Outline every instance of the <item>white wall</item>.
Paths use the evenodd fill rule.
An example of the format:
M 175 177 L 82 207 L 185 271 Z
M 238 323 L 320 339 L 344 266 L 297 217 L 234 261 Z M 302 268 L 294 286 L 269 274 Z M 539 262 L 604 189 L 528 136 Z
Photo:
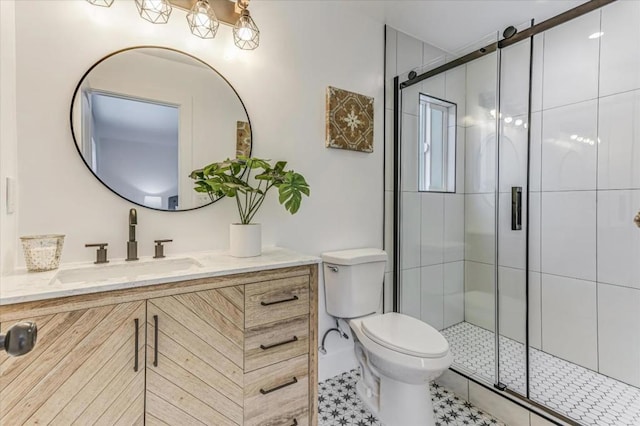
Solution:
M 18 166 L 20 197 L 17 232 L 11 220 L 4 218 L 2 248 L 2 259 L 17 258 L 18 242 L 13 235 L 60 232 L 67 234 L 62 261 L 92 261 L 94 253 L 82 245 L 88 242 L 108 242 L 110 258 L 124 258 L 127 234 L 127 210 L 133 206 L 110 192 L 92 176 L 78 156 L 69 130 L 69 105 L 77 81 L 91 64 L 110 52 L 135 45 L 161 45 L 183 50 L 204 60 L 230 80 L 245 103 L 253 124 L 254 156 L 288 160 L 292 168 L 304 174 L 311 186 L 311 197 L 305 200 L 297 216 L 288 215 L 273 194 L 255 219 L 263 224 L 264 244 L 275 244 L 315 255 L 327 250 L 364 246 L 381 247 L 383 207 L 383 24 L 341 8 L 341 2 L 308 1 L 302 2 L 261 1 L 252 3 L 252 14 L 261 28 L 261 46 L 254 52 L 241 52 L 233 46 L 230 28 L 221 26 L 216 40 L 200 40 L 190 34 L 182 12 L 176 9 L 169 24 L 155 26 L 139 18 L 133 2 L 116 1 L 110 9 L 95 7 L 84 1 L 16 1 L 16 60 L 3 45 L 1 64 L 16 75 L 17 109 L 2 110 L 2 120 L 9 120 L 17 113 L 18 155 L 2 152 L 3 174 Z M 237 219 L 233 200 L 226 200 L 196 211 L 175 213 L 138 209 L 138 235 L 140 256 L 152 256 L 153 238 L 174 238 L 174 242 L 167 247 L 168 254 L 227 247 L 229 223 Z M 327 149 L 324 145 L 325 127 L 325 91 L 328 84 L 375 97 L 374 150 L 372 154 Z M 351 341 L 327 341 L 330 353 L 350 354 Z M 4 14 L 14 3 L 2 0 L 2 31 L 10 30 L 11 17 Z M 324 311 L 324 297 L 320 298 L 320 333 L 333 324 Z M 2 80 L 3 106 L 13 82 Z M 320 374 L 331 370 L 332 364 L 321 358 Z
M 8 214 L 6 205 L 7 195 L 6 179 L 10 177 L 15 178 L 17 174 L 16 105 L 16 94 L 15 81 L 16 77 L 15 60 L 15 3 L 2 1 L 0 5 L 0 52 L 1 56 L 0 65 L 0 247 L 14 246 L 17 236 L 17 214 Z M 15 249 L 11 250 L 0 250 L 0 275 L 9 272 L 13 269 L 17 255 Z

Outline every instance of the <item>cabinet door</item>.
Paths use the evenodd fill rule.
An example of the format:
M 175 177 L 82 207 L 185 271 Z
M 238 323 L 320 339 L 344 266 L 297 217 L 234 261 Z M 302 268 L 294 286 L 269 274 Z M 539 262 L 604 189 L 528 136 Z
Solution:
M 239 286 L 147 300 L 147 365 L 146 424 L 195 425 L 211 425 L 222 426 L 243 424 L 243 368 L 244 320 L 243 287 Z
M 141 301 L 66 312 L 23 320 L 35 321 L 38 327 L 37 343 L 33 351 L 21 357 L 9 357 L 4 352 L 0 353 L 0 425 L 40 424 L 120 424 L 125 425 L 144 424 L 144 332 L 145 304 Z M 0 326 L 4 332 L 16 322 L 4 322 Z

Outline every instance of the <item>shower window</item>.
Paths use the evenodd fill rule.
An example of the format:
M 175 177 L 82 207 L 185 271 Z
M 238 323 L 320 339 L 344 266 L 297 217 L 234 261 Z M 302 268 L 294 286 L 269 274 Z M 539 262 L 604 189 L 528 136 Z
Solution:
M 419 190 L 434 192 L 455 192 L 455 173 L 456 109 L 456 104 L 420 93 L 419 124 Z

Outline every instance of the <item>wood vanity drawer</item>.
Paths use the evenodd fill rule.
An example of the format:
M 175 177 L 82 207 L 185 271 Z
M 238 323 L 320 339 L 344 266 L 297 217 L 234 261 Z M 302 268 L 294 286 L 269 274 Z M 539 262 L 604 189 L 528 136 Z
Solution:
M 286 319 L 309 314 L 309 276 L 301 276 L 260 283 L 245 285 L 245 329 Z
M 244 374 L 244 426 L 291 426 L 296 425 L 305 426 L 309 424 L 308 371 L 308 356 L 304 355 L 251 372 Z
M 302 316 L 256 327 L 246 330 L 244 344 L 244 371 L 250 371 L 305 354 L 309 353 L 309 315 Z

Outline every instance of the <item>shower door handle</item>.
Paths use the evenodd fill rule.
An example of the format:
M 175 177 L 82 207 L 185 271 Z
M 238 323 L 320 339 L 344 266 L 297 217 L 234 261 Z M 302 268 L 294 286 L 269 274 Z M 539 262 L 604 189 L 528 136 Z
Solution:
M 512 187 L 511 191 L 512 197 L 511 227 L 512 230 L 522 230 L 522 187 Z

